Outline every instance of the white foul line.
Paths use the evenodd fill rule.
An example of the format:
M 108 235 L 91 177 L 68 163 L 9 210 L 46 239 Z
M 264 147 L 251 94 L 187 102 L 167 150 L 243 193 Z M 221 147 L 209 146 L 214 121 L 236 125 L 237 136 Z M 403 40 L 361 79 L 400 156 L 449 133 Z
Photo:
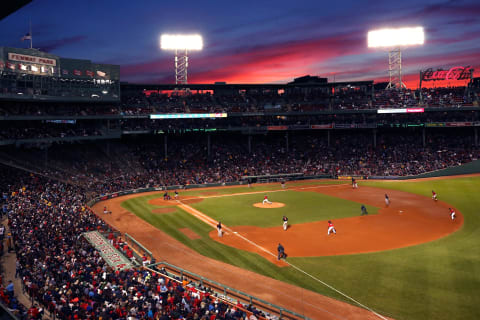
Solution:
M 239 193 L 229 194 L 214 195 L 208 196 L 191 196 L 194 198 L 185 198 L 182 200 L 188 200 L 201 198 L 202 199 L 216 198 L 225 197 L 229 197 L 247 195 L 263 193 L 270 193 L 279 192 L 290 191 L 301 190 L 314 189 L 322 187 L 332 187 L 348 185 L 349 184 L 336 184 L 332 185 L 321 185 L 306 187 L 293 187 L 290 189 L 272 190 L 256 191 Z

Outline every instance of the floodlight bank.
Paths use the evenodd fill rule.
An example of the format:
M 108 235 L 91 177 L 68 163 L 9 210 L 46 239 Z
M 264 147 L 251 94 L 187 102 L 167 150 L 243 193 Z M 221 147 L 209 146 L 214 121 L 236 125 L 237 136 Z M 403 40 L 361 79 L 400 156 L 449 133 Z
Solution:
M 385 47 L 394 47 L 416 45 L 420 45 L 424 44 L 424 39 L 425 39 L 423 27 L 408 27 L 410 28 L 387 29 L 382 29 L 370 31 L 368 33 L 368 48 Z
M 203 46 L 203 38 L 199 35 L 178 35 L 162 34 L 160 41 L 161 45 L 161 49 L 166 50 L 202 50 Z

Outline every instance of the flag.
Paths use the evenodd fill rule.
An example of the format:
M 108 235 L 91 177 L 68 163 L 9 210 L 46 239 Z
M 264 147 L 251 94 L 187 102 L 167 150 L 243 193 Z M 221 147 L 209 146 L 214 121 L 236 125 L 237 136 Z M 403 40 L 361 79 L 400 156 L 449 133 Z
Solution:
M 33 38 L 31 36 L 30 33 L 26 33 L 21 39 L 21 41 L 30 40 Z
M 103 77 L 107 76 L 106 75 L 106 73 L 101 71 L 98 71 L 96 72 L 98 76 Z
M 92 71 L 86 70 L 85 73 L 87 76 L 92 76 L 93 78 L 94 74 Z
M 9 62 L 6 63 L 7 68 L 14 70 L 15 68 L 15 64 L 13 64 Z
M 82 74 L 83 73 L 79 70 L 74 70 L 73 73 L 74 75 L 81 76 Z
M 69 72 L 67 71 L 69 70 L 63 69 L 62 70 L 62 74 L 64 75 L 68 75 Z

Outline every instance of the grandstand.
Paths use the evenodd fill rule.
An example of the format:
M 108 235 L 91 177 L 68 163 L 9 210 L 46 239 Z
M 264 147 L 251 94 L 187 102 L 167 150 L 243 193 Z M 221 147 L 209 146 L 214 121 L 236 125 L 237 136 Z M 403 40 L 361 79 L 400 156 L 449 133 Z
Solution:
M 133 84 L 120 82 L 120 67 L 83 60 L 64 58 L 36 50 L 0 47 L 0 156 L 4 213 L 8 214 L 9 224 L 21 270 L 20 275 L 27 294 L 38 305 L 22 307 L 3 287 L 0 291 L 1 300 L 20 320 L 45 316 L 72 319 L 102 318 L 123 319 L 127 317 L 167 319 L 167 315 L 192 319 L 214 313 L 221 319 L 234 319 L 252 316 L 256 319 L 299 319 L 307 316 L 235 289 L 227 283 L 221 284 L 164 262 L 159 266 L 152 261 L 141 268 L 139 263 L 149 251 L 133 239 L 129 244 L 123 235 L 93 213 L 87 204 L 121 195 L 130 190 L 150 191 L 220 185 L 241 185 L 250 182 L 349 177 L 376 179 L 409 177 L 472 162 L 480 158 L 478 131 L 480 124 L 479 89 L 474 80 L 466 87 L 450 88 L 390 90 L 376 89 L 373 81 L 329 82 L 325 79 L 303 77 L 287 84 Z M 121 271 L 108 264 L 81 234 L 97 230 L 124 256 L 138 264 L 134 267 Z

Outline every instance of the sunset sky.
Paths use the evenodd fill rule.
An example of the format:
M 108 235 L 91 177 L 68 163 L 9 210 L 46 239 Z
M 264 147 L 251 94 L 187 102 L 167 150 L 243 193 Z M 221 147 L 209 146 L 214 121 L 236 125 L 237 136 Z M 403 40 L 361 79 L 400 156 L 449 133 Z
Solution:
M 0 21 L 0 46 L 27 47 L 27 41 L 21 43 L 20 38 L 28 32 L 31 19 L 34 47 L 63 57 L 89 59 L 95 62 L 121 64 L 121 80 L 135 83 L 174 83 L 173 53 L 159 50 L 159 37 L 161 33 L 200 33 L 204 39 L 204 51 L 190 53 L 189 83 L 211 83 L 224 80 L 229 83 L 284 83 L 307 74 L 328 77 L 329 81 L 386 80 L 388 59 L 386 50 L 367 48 L 367 30 L 387 27 L 424 26 L 426 34 L 425 46 L 407 48 L 402 52 L 405 80 L 410 87 L 418 86 L 419 70 L 429 68 L 447 68 L 457 66 L 471 66 L 476 69 L 475 76 L 480 76 L 480 1 L 367 1 L 359 0 L 343 1 L 261 1 L 180 1 L 70 1 L 36 0 Z

